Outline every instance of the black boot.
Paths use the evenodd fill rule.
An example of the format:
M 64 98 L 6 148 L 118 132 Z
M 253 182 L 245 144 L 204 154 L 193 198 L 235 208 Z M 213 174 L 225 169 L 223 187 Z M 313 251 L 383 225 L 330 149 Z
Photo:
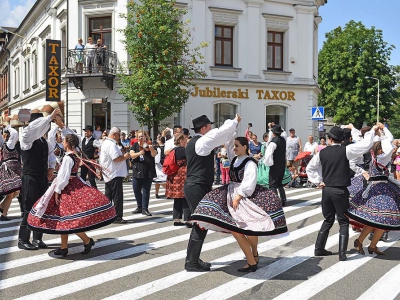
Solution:
M 33 237 L 32 244 L 37 247 L 41 249 L 43 249 L 47 248 L 47 245 L 42 241 L 43 233 L 33 231 Z
M 314 255 L 317 256 L 327 256 L 332 255 L 332 252 L 325 249 L 326 243 L 329 235 L 329 231 L 320 231 L 318 234 L 317 239 L 315 245 L 315 250 Z
M 280 198 L 282 203 L 282 207 L 285 207 L 286 205 L 286 195 L 284 187 L 280 186 L 282 187 L 278 187 L 279 195 L 280 193 Z
M 387 242 L 388 240 L 388 233 L 389 232 L 385 231 L 380 239 L 380 241 L 382 241 Z
M 38 250 L 38 248 L 30 243 L 30 232 L 31 232 L 27 227 L 26 225 L 21 225 L 19 231 L 19 236 L 18 247 L 19 249 L 28 250 Z
M 187 251 L 187 255 L 185 263 L 185 270 L 195 272 L 201 272 L 210 271 L 211 264 L 204 262 L 200 259 L 200 255 L 204 239 L 198 234 L 200 230 L 196 225 L 194 225 L 190 237 Z M 201 232 L 205 239 L 206 232 Z
M 345 261 L 347 258 L 346 254 L 347 250 L 349 235 L 339 235 L 339 260 L 341 261 Z

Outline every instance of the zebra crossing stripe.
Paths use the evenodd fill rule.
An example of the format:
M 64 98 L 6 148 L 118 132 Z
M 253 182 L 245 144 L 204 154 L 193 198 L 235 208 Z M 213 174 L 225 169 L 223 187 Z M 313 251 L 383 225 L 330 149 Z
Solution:
M 94 249 L 98 249 L 99 248 L 117 244 L 123 242 L 130 241 L 134 241 L 141 238 L 149 236 L 153 236 L 158 234 L 180 229 L 186 227 L 178 227 L 168 226 L 153 230 L 147 231 L 132 235 L 109 239 L 97 242 Z M 48 253 L 44 254 L 36 255 L 14 260 L 8 262 L 0 263 L 0 271 L 2 271 L 27 265 L 45 261 L 53 259 Z M 152 222 L 144 223 L 144 222 L 133 224 L 136 225 L 131 227 L 127 229 L 138 228 L 144 226 L 160 223 L 173 220 L 170 218 L 159 218 Z M 70 255 L 78 253 L 82 251 L 82 246 L 76 246 L 68 249 Z M 74 236 L 69 237 L 69 241 L 74 240 L 81 240 Z M 101 232 L 96 234 L 96 235 L 100 235 L 105 234 Z M 120 230 L 125 230 L 125 226 L 123 229 L 121 226 Z M 93 238 L 94 235 L 90 234 Z
M 183 259 L 186 255 L 186 249 L 178 252 L 131 265 L 104 273 L 100 274 L 80 280 L 72 282 L 46 290 L 19 298 L 17 299 L 28 299 L 41 298 L 52 299 L 63 296 L 92 287 L 96 286 L 100 284 L 123 277 L 168 263 L 179 259 Z M 203 252 L 215 249 L 226 245 L 235 242 L 234 237 L 230 237 L 204 244 L 203 248 Z M 299 232 L 307 232 L 307 234 L 318 230 L 322 222 L 317 223 L 295 231 L 288 238 L 292 236 L 298 238 Z M 241 252 L 237 252 L 236 255 L 240 255 Z
M 399 295 L 400 291 L 399 279 L 400 269 L 400 265 L 396 266 L 389 271 L 383 276 L 365 292 L 356 300 L 362 300 L 366 299 L 373 300 L 388 300 L 395 299 Z
M 181 251 L 150 260 L 114 270 L 105 274 L 100 274 L 40 292 L 29 296 L 34 298 L 47 296 L 51 294 L 58 297 L 90 287 L 131 274 L 165 264 L 179 259 L 183 259 L 186 255 L 186 250 Z M 137 247 L 119 251 L 113 253 L 91 258 L 87 260 L 73 262 L 67 265 L 52 268 L 4 280 L 0 282 L 0 288 L 3 288 L 3 285 L 7 285 L 13 286 L 37 280 L 50 276 L 52 276 L 91 266 L 95 264 L 109 260 L 122 258 L 123 257 L 150 250 L 146 248 L 142 250 L 148 244 Z M 208 243 L 203 246 L 203 251 L 212 250 L 237 241 L 231 235 L 230 237 Z M 322 221 L 298 230 L 288 235 L 290 241 L 296 238 L 295 232 L 305 235 L 318 230 L 322 223 Z M 182 241 L 182 237 L 188 238 L 189 234 L 153 243 L 148 248 L 157 248 L 176 243 Z M 281 239 L 274 240 L 280 245 Z M 162 242 L 163 245 L 159 246 Z M 174 242 L 172 241 L 178 239 Z
M 345 262 L 339 262 L 319 273 L 277 297 L 273 300 L 295 299 L 298 300 L 311 298 L 323 290 L 351 273 L 372 259 L 377 254 L 365 256 L 360 255 L 357 253 L 349 256 Z M 387 243 L 382 247 L 379 248 L 382 252 L 397 242 L 400 238 L 400 233 L 397 232 L 392 234 L 392 238 L 394 241 Z M 362 299 L 371 299 L 367 297 Z
M 32 256 L 11 261 L 10 262 L 0 263 L 0 271 L 19 267 L 25 265 L 32 264 L 52 259 L 47 254 Z M 131 229 L 163 222 L 171 221 L 171 218 L 159 218 L 161 219 L 156 219 L 150 222 L 144 222 L 115 227 L 103 229 L 101 229 L 91 232 L 90 236 L 93 237 L 98 235 L 102 235 L 123 230 Z M 319 213 L 320 213 L 320 209 L 316 209 L 293 216 L 287 219 L 287 223 L 291 224 L 308 218 Z M 100 242 L 96 243 L 96 248 L 107 246 L 115 243 L 111 242 L 114 240 L 108 240 L 108 243 Z M 77 253 L 81 251 L 81 247 L 77 246 L 69 249 L 69 253 L 72 254 Z M 121 240 L 125 241 L 133 237 L 129 236 L 118 238 L 115 240 Z M 71 241 L 75 240 L 79 240 L 79 238 L 75 236 L 70 236 L 69 239 Z M 56 240 L 58 243 L 58 240 L 55 239 L 51 241 Z M 115 242 L 116 245 L 119 242 Z M 19 250 L 19 248 L 13 247 Z M 139 237 L 134 237 L 137 239 Z
M 233 280 L 229 282 L 195 297 L 191 298 L 191 300 L 209 299 L 227 299 L 263 283 L 277 276 L 302 263 L 314 256 L 314 251 L 315 245 L 311 245 L 291 255 L 285 257 L 260 269 L 255 272 Z M 339 234 L 336 234 L 328 238 L 328 239 L 326 248 L 330 248 L 338 243 L 339 238 Z M 348 235 L 352 236 L 356 235 L 356 233 L 352 232 Z
M 208 273 L 201 273 L 181 271 L 143 285 L 103 299 L 104 300 L 134 299 L 138 299 L 171 287 L 172 286 L 197 277 L 207 274 Z M 281 238 L 275 238 L 259 244 L 258 249 L 259 254 L 275 248 L 281 246 L 319 230 L 322 223 L 322 221 L 316 223 L 291 232 L 290 234 Z M 212 264 L 212 271 L 225 267 L 243 257 L 243 252 L 239 251 L 238 252 L 219 258 L 211 262 Z M 208 299 L 218 299 L 212 297 Z

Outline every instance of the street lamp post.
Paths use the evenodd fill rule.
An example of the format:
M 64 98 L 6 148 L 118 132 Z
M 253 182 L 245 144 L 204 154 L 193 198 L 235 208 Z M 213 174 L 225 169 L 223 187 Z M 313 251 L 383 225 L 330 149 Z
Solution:
M 374 77 L 367 76 L 364 78 L 368 79 L 372 79 L 377 80 L 378 84 L 378 88 L 377 101 L 377 122 L 379 122 L 379 113 L 380 97 L 379 99 L 380 95 L 380 81 L 379 79 Z

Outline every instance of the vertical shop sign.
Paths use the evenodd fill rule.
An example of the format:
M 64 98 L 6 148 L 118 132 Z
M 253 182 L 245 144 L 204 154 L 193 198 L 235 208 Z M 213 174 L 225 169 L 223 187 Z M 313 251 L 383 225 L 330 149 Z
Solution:
M 61 70 L 60 66 L 61 60 L 61 40 L 51 40 L 47 39 L 46 42 L 46 101 L 60 101 L 61 87 Z

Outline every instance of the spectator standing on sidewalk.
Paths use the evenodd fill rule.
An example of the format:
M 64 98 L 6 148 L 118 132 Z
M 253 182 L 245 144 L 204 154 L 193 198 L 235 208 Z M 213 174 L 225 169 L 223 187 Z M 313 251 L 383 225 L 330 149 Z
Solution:
M 105 194 L 114 204 L 117 217 L 115 221 L 117 223 L 126 223 L 127 221 L 123 219 L 123 179 L 127 176 L 126 161 L 130 157 L 128 153 L 123 154 L 117 144 L 120 139 L 121 131 L 118 127 L 112 127 L 107 138 L 103 141 L 100 154 L 100 164 L 103 168 L 102 172 L 105 183 Z

